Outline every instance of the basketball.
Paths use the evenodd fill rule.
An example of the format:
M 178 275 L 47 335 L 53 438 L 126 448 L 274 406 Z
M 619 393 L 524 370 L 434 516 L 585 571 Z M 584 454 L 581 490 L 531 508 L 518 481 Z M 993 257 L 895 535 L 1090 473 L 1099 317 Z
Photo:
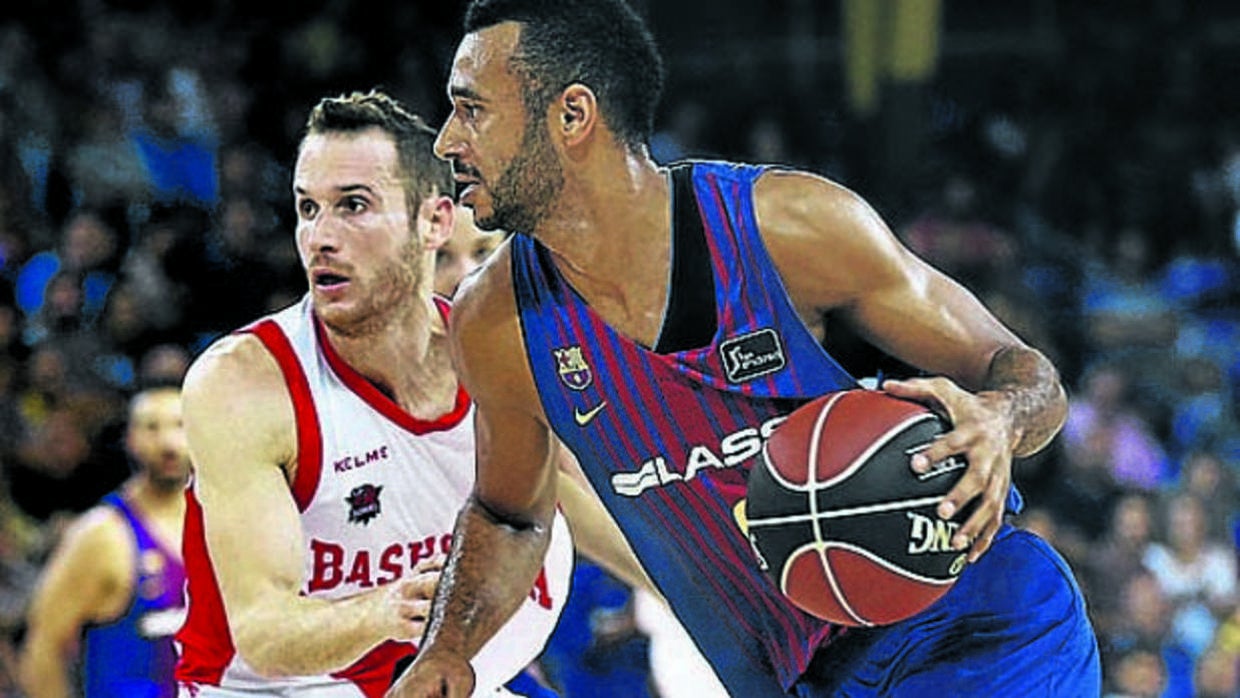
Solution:
M 970 511 L 967 507 L 948 522 L 937 517 L 936 506 L 964 472 L 965 460 L 957 456 L 936 464 L 930 472 L 918 475 L 910 468 L 910 457 L 950 428 L 947 421 L 923 405 L 871 390 L 858 389 L 830 393 L 801 406 L 773 431 L 764 448 L 764 456 L 750 473 L 745 512 L 748 534 L 761 565 L 793 604 L 818 618 L 850 626 L 877 626 L 897 622 L 925 609 L 949 590 L 966 564 L 966 552 L 951 550 L 950 540 Z

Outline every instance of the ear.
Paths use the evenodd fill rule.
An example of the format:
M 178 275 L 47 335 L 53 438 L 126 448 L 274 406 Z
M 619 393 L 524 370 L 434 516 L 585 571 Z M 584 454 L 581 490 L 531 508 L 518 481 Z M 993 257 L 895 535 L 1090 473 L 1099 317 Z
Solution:
M 426 198 L 422 203 L 419 217 L 426 220 L 429 224 L 423 238 L 424 249 L 429 252 L 441 248 L 451 237 L 454 229 L 455 213 L 455 205 L 450 197 L 443 195 L 435 195 Z
M 558 104 L 557 115 L 559 122 L 555 126 L 559 131 L 566 146 L 573 147 L 586 141 L 599 123 L 600 116 L 596 96 L 591 88 L 580 83 L 573 83 L 562 92 Z

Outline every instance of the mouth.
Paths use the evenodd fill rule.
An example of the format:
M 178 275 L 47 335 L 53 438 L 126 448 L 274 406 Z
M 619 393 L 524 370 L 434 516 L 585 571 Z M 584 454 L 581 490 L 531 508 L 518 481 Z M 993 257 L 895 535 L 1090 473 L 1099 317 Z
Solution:
M 316 270 L 311 275 L 313 286 L 319 290 L 328 291 L 332 291 L 341 289 L 349 283 L 350 279 L 346 276 L 331 270 Z

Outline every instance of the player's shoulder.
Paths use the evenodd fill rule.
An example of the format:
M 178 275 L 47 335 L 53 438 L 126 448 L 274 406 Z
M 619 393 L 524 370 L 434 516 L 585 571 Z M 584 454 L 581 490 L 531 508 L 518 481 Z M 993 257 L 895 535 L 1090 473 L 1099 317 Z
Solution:
M 218 338 L 191 363 L 183 384 L 183 402 L 187 423 L 201 422 L 212 417 L 250 417 L 264 421 L 274 418 L 281 419 L 286 415 L 289 396 L 283 373 L 275 358 L 259 338 L 252 333 L 238 332 Z
M 846 186 L 829 178 L 809 171 L 784 168 L 769 168 L 756 179 L 753 191 L 755 213 L 762 227 L 783 228 L 785 224 L 807 220 L 847 222 L 871 214 L 869 206 L 864 199 Z
M 61 540 L 59 554 L 74 566 L 80 569 L 90 568 L 101 573 L 110 569 L 122 570 L 124 561 L 131 557 L 134 545 L 132 533 L 124 516 L 116 507 L 101 503 L 82 513 L 68 525 Z
M 516 317 L 516 308 L 513 292 L 512 261 L 512 236 L 502 242 L 483 264 L 462 281 L 453 299 L 453 311 L 451 326 L 454 334 L 474 335 L 502 328 L 506 321 Z

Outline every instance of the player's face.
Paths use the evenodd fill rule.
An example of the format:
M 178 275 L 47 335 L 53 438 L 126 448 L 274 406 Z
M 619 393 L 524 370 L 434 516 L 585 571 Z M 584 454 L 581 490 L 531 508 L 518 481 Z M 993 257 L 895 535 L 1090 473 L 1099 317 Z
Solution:
M 125 444 L 130 455 L 154 485 L 169 489 L 183 486 L 190 472 L 190 462 L 182 420 L 182 404 L 179 390 L 168 388 L 147 391 L 136 396 L 131 404 Z
M 473 209 L 477 226 L 485 230 L 504 229 L 532 234 L 551 208 L 563 185 L 563 173 L 557 154 L 551 142 L 545 112 L 528 113 L 522 97 L 521 78 L 510 70 L 510 61 L 519 39 L 520 25 L 508 22 L 466 35 L 458 48 L 449 80 L 449 92 L 453 107 L 436 140 L 436 154 L 453 162 L 458 181 L 463 187 L 459 202 Z
M 421 274 L 417 236 L 411 225 L 394 139 L 376 127 L 356 133 L 311 134 L 302 143 L 294 174 L 294 197 L 297 214 L 297 247 L 307 277 L 315 313 L 329 328 L 345 336 L 368 335 L 387 326 L 403 303 L 415 297 Z
M 450 297 L 454 294 L 462 279 L 478 267 L 497 246 L 501 240 L 501 234 L 483 232 L 474 223 L 472 214 L 466 209 L 459 210 L 455 218 L 452 236 L 436 253 L 434 288 L 436 292 Z

